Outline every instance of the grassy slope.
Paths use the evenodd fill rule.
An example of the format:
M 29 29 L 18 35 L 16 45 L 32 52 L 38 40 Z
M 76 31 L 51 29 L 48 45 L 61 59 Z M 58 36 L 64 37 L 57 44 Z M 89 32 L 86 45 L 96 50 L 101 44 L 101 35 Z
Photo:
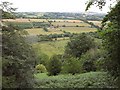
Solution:
M 53 42 L 50 41 L 46 42 L 42 42 L 34 44 L 33 43 L 33 47 L 37 49 L 39 54 L 40 51 L 41 52 L 42 52 L 49 56 L 50 57 L 55 54 L 63 54 L 64 52 L 64 47 L 68 44 L 66 43 L 70 40 L 60 40 L 58 41 L 51 41 Z
M 103 72 L 90 72 L 88 73 L 79 74 L 73 75 L 67 75 L 69 74 L 64 75 L 52 76 L 48 76 L 44 73 L 40 74 L 35 74 L 36 82 L 37 80 L 37 85 L 41 88 L 89 88 L 87 87 L 92 88 L 104 88 L 113 87 L 113 83 L 110 77 L 108 77 L 107 73 Z

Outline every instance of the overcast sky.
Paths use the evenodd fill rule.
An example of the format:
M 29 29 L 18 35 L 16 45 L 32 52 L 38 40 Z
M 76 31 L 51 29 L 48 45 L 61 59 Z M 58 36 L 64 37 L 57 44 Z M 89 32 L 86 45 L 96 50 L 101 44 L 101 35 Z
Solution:
M 34 12 L 84 12 L 86 7 L 85 3 L 87 3 L 85 2 L 89 0 L 0 0 L 3 1 L 8 1 L 12 3 L 13 3 L 14 7 L 17 7 L 18 8 L 17 11 L 22 12 L 31 12 L 29 11 Z M 110 3 L 108 2 L 106 6 L 104 7 L 102 11 L 97 8 L 99 7 L 93 6 L 87 11 L 93 12 L 96 12 L 105 13 L 109 11 L 109 7 Z M 110 0 L 106 0 L 108 1 Z

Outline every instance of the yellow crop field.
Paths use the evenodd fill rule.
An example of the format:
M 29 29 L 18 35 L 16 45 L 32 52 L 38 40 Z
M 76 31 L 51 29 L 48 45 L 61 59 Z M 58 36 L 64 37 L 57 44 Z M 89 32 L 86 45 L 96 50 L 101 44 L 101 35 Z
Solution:
M 45 19 L 4 19 L 1 21 L 8 22 L 47 22 L 47 20 Z
M 96 25 L 101 26 L 101 22 L 103 21 L 88 21 L 94 23 Z

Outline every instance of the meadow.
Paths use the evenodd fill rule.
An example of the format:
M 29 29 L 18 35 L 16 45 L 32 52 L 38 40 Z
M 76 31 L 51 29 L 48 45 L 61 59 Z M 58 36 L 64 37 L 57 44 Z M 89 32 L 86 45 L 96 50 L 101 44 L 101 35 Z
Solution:
M 55 28 L 51 29 L 47 29 L 50 31 L 47 32 L 42 29 L 44 28 L 34 28 L 30 29 L 25 29 L 25 31 L 27 31 L 29 35 L 38 35 L 42 34 L 43 35 L 56 34 L 62 34 L 64 32 L 60 31 L 60 29 L 53 29 Z
M 35 48 L 37 51 L 39 55 L 41 52 L 49 56 L 50 57 L 56 54 L 63 54 L 64 53 L 64 49 L 67 44 L 67 43 L 69 40 L 70 39 L 66 38 L 68 40 L 62 40 L 52 41 L 44 42 L 36 43 L 32 45 L 34 49 Z

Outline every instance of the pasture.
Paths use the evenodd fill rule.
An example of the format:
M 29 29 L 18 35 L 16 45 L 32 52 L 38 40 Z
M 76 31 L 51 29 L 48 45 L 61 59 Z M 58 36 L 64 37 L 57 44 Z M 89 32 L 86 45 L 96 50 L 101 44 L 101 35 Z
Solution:
M 37 50 L 38 54 L 41 52 L 42 52 L 50 57 L 54 55 L 55 54 L 63 54 L 64 53 L 64 49 L 67 44 L 67 42 L 70 40 L 68 39 L 64 40 L 50 41 L 44 42 L 36 43 L 32 45 L 35 50 Z
M 51 29 L 47 29 L 50 31 L 47 32 L 42 29 L 44 28 L 33 28 L 31 29 L 25 29 L 29 34 L 30 35 L 38 35 L 42 34 L 43 35 L 56 34 L 62 34 L 64 32 L 60 31 L 60 29 L 53 29 L 55 28 Z
M 64 33 L 64 31 L 72 33 L 78 33 L 89 32 L 93 32 L 97 30 L 96 28 L 92 28 L 91 25 L 88 24 L 82 21 L 78 20 L 74 20 L 60 19 L 3 19 L 2 21 L 7 24 L 12 24 L 21 28 L 21 29 L 25 29 L 30 35 L 37 35 L 41 34 L 43 35 L 56 34 L 60 34 Z M 100 21 L 89 21 L 95 23 L 96 25 L 100 25 Z M 47 27 L 48 31 L 49 32 L 44 31 L 43 28 L 43 27 Z M 49 21 L 52 21 L 50 25 Z
M 29 34 L 30 35 L 37 35 L 42 34 L 43 35 L 56 34 L 62 34 L 64 31 L 72 33 L 78 33 L 89 32 L 93 32 L 98 31 L 94 28 L 84 27 L 61 27 L 59 28 L 48 28 L 48 32 L 44 31 L 43 28 L 35 28 L 29 29 L 25 29 Z
M 52 22 L 52 25 L 57 26 L 61 26 L 65 25 L 67 27 L 73 27 L 80 26 L 84 27 L 87 26 L 91 26 L 89 24 L 82 22 L 73 22 L 75 21 L 71 22 L 64 21 L 62 22 Z
M 74 33 L 82 33 L 85 32 L 83 33 L 88 32 L 94 32 L 98 30 L 96 28 L 84 27 L 61 27 L 60 29 L 67 32 Z

